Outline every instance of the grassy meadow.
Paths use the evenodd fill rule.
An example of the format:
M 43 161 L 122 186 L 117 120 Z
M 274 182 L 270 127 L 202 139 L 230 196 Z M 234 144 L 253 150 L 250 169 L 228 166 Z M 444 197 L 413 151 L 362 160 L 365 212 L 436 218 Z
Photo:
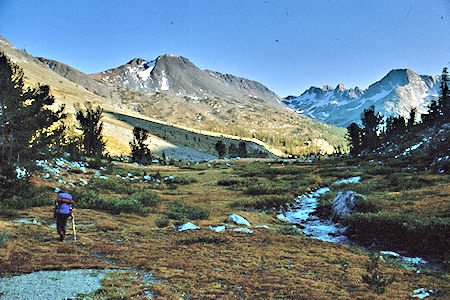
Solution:
M 75 168 L 67 171 L 73 183 L 87 180 L 87 186 L 72 188 L 57 182 L 52 176 L 46 179 L 37 176 L 46 172 L 38 171 L 31 179 L 41 200 L 24 195 L 24 199 L 3 199 L 0 215 L 0 271 L 3 276 L 46 270 L 58 270 L 80 268 L 110 268 L 136 270 L 152 273 L 159 281 L 150 285 L 136 278 L 130 280 L 126 272 L 112 273 L 103 279 L 103 287 L 92 296 L 119 299 L 144 296 L 146 291 L 152 292 L 157 299 L 228 299 L 232 298 L 253 299 L 341 299 L 358 298 L 403 299 L 411 297 L 412 291 L 421 287 L 438 291 L 437 297 L 448 297 L 449 273 L 412 268 L 386 259 L 371 258 L 367 250 L 308 238 L 299 230 L 278 220 L 276 215 L 294 203 L 295 197 L 324 186 L 332 187 L 331 196 L 340 191 L 353 190 L 363 195 L 365 199 L 358 214 L 338 221 L 349 225 L 349 231 L 364 244 L 368 241 L 379 245 L 394 247 L 385 250 L 406 250 L 445 261 L 448 257 L 444 247 L 448 240 L 449 194 L 449 180 L 446 174 L 437 175 L 426 171 L 414 171 L 411 167 L 394 160 L 366 162 L 348 159 L 323 159 L 309 162 L 291 162 L 279 160 L 257 160 L 221 161 L 197 164 L 180 162 L 173 166 L 155 166 L 142 167 L 127 163 L 107 164 L 101 172 L 105 178 L 96 177 L 97 169 L 87 169 L 85 173 Z M 76 217 L 78 238 L 76 242 L 69 236 L 65 243 L 57 242 L 56 230 L 49 227 L 53 223 L 51 203 L 57 194 L 50 192 L 54 186 L 69 188 L 76 202 L 74 213 Z M 251 224 L 252 234 L 231 231 L 215 232 L 207 227 L 221 225 L 232 212 L 245 217 Z M 320 198 L 320 214 L 329 217 L 332 196 Z M 177 231 L 173 227 L 189 221 L 199 226 L 201 230 Z M 361 175 L 361 182 L 352 184 L 332 185 L 336 180 Z M 39 221 L 42 225 L 11 222 L 23 218 Z M 367 280 L 367 276 L 379 275 L 378 280 Z M 397 239 L 403 234 L 409 234 L 404 241 Z M 383 287 L 384 280 L 396 279 Z M 151 176 L 152 180 L 138 181 L 145 177 Z M 254 227 L 267 224 L 268 228 Z

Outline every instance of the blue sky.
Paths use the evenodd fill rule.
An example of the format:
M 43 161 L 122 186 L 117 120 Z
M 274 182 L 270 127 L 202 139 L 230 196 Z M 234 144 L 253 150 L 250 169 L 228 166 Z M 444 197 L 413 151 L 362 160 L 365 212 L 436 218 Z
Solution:
M 208 69 L 259 81 L 281 96 L 298 95 L 311 86 L 336 85 L 341 82 L 348 87 L 358 86 L 364 89 L 370 84 L 382 78 L 391 68 L 409 68 L 418 73 L 433 75 L 440 74 L 444 66 L 450 66 L 450 1 L 446 0 L 392 0 L 358 1 L 248 0 L 173 0 L 149 1 L 83 0 L 0 0 L 0 35 L 9 40 L 14 46 L 31 54 L 57 60 L 72 66 L 86 73 L 93 73 L 122 65 L 137 56 L 149 60 L 166 53 L 185 56 L 202 69 Z

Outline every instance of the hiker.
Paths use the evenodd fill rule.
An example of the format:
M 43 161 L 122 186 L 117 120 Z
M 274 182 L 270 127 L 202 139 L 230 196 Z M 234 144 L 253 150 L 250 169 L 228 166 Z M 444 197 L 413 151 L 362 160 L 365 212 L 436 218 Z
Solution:
M 70 215 L 74 220 L 74 216 L 72 210 L 74 202 L 71 195 L 67 193 L 60 192 L 55 202 L 54 218 L 56 218 L 57 230 L 60 237 L 59 240 L 64 242 L 65 238 L 67 220 Z

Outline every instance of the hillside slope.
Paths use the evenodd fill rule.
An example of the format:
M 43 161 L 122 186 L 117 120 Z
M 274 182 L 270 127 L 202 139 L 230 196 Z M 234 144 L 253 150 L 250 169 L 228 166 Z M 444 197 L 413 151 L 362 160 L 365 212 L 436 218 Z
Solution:
M 37 59 L 15 48 L 1 37 L 0 49 L 14 62 L 24 69 L 27 83 L 33 85 L 38 83 L 50 85 L 52 93 L 59 104 L 65 104 L 69 112 L 73 112 L 73 103 L 91 102 L 95 105 L 100 105 L 107 110 L 126 115 L 153 119 L 166 124 L 189 129 L 207 131 L 260 140 L 270 145 L 279 154 L 299 154 L 320 151 L 324 153 L 332 153 L 337 146 L 343 147 L 346 142 L 344 138 L 345 131 L 297 114 L 279 103 L 279 97 L 257 82 L 209 71 L 201 71 L 185 58 L 166 55 L 160 57 L 153 63 L 135 59 L 125 66 L 111 71 L 109 83 L 96 76 L 85 74 L 67 65 L 52 60 L 41 58 Z M 131 131 L 129 125 L 107 116 L 104 118 L 106 135 L 109 142 L 107 146 L 111 153 L 124 153 L 129 151 L 128 143 Z M 122 71 L 128 74 L 118 82 L 111 79 Z M 132 66 L 145 68 L 130 73 Z M 132 77 L 139 80 L 132 83 Z M 156 88 L 152 93 L 150 88 Z

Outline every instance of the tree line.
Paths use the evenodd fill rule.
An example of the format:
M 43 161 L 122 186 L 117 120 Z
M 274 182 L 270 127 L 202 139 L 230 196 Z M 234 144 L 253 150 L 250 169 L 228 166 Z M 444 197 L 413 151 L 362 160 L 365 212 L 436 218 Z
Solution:
M 428 106 L 428 110 L 426 114 L 422 114 L 420 122 L 416 122 L 417 114 L 417 109 L 413 108 L 410 112 L 409 119 L 402 116 L 391 116 L 384 118 L 380 113 L 376 113 L 374 106 L 364 110 L 361 116 L 362 127 L 355 123 L 350 124 L 347 128 L 347 138 L 350 148 L 350 154 L 355 155 L 362 153 L 364 151 L 371 151 L 377 149 L 383 141 L 389 141 L 408 132 L 418 128 L 423 128 L 437 126 L 450 122 L 450 96 L 448 84 L 448 69 L 444 66 L 441 78 L 440 91 L 438 100 L 433 99 Z

